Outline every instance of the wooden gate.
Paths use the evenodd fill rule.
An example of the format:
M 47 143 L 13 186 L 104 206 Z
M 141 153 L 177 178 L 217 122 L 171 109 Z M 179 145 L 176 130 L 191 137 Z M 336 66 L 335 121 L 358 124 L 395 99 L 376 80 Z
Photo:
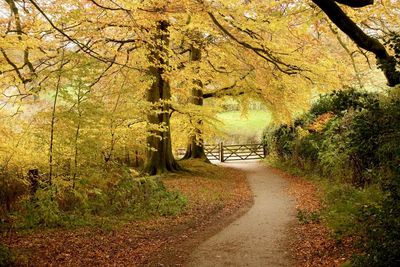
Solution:
M 206 145 L 204 147 L 207 158 L 211 160 L 218 160 L 222 162 L 228 161 L 243 160 L 248 160 L 261 159 L 265 158 L 266 154 L 266 150 L 263 144 L 253 144 L 231 145 L 225 145 L 221 143 L 217 145 Z
M 205 153 L 208 159 L 211 160 L 219 160 L 221 161 L 220 145 L 205 145 L 204 148 Z

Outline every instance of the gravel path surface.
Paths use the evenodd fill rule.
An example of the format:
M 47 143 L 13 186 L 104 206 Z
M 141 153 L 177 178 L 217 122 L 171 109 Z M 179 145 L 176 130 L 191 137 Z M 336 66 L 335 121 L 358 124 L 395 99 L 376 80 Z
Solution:
M 273 173 L 265 166 L 261 163 L 256 161 L 243 161 L 238 163 L 223 163 L 228 166 L 246 171 L 248 180 L 254 195 L 254 205 L 247 213 L 229 225 L 220 232 L 203 243 L 192 253 L 188 266 L 193 267 L 234 266 L 255 266 L 259 267 L 276 266 L 292 266 L 294 265 L 288 254 L 286 247 L 288 238 L 287 231 L 290 224 L 295 218 L 294 200 L 285 192 L 286 181 L 278 175 Z

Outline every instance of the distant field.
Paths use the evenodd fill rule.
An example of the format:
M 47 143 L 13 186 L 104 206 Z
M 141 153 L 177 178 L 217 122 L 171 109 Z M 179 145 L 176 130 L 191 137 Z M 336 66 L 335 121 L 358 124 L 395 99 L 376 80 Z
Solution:
M 233 111 L 231 112 L 226 112 L 218 114 L 218 118 L 224 123 L 221 130 L 227 133 L 231 138 L 236 139 L 229 141 L 236 142 L 244 142 L 249 141 L 255 138 L 260 138 L 264 129 L 271 121 L 271 114 L 265 111 L 249 111 L 246 117 L 242 117 L 240 111 Z

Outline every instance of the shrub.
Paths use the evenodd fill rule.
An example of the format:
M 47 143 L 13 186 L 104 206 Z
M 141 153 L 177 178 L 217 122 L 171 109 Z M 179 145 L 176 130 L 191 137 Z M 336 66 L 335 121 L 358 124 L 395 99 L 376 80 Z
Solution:
M 325 187 L 325 192 L 324 203 L 327 208 L 323 211 L 323 216 L 330 227 L 334 230 L 337 235 L 347 235 L 354 234 L 359 235 L 364 233 L 369 227 L 367 224 L 362 224 L 360 220 L 366 206 L 373 207 L 380 207 L 383 197 L 384 197 L 378 186 L 372 186 L 362 189 L 354 187 L 348 184 L 334 183 L 327 183 Z
M 380 206 L 365 205 L 360 219 L 361 223 L 366 226 L 364 234 L 366 239 L 363 247 L 364 253 L 355 257 L 354 262 L 354 266 L 394 266 L 400 266 L 400 207 L 398 201 L 394 201 L 390 194 L 381 204 Z
M 323 139 L 321 134 L 317 133 L 311 133 L 300 139 L 298 141 L 296 144 L 296 153 L 301 157 L 310 161 L 315 162 L 318 160 L 318 153 L 320 149 L 322 142 Z
M 57 189 L 56 200 L 59 207 L 63 212 L 73 211 L 77 211 L 78 210 L 82 212 L 86 210 L 88 207 L 87 199 L 87 195 L 83 189 L 79 188 L 75 188 L 75 189 L 69 186 L 67 187 L 58 187 Z
M 278 156 L 286 158 L 293 154 L 294 143 L 296 136 L 296 132 L 294 128 L 285 124 L 283 124 L 275 130 L 273 134 L 274 139 L 275 143 L 275 149 Z
M 280 160 L 289 161 L 304 170 L 304 161 L 312 162 L 315 170 L 322 170 L 322 174 L 326 180 L 325 208 L 320 217 L 325 220 L 338 235 L 355 234 L 362 238 L 361 248 L 363 253 L 354 257 L 351 264 L 358 266 L 400 266 L 400 101 L 400 95 L 394 88 L 389 97 L 352 90 L 346 91 L 337 91 L 322 97 L 313 106 L 310 112 L 304 115 L 296 121 L 296 129 L 283 124 L 274 130 L 269 130 L 264 138 L 273 143 L 271 147 Z M 314 216 L 301 212 L 297 214 L 301 221 L 310 221 Z
M 124 176 L 104 194 L 107 194 L 101 201 L 107 201 L 110 206 L 110 212 L 114 214 L 128 213 L 136 217 L 144 217 L 152 215 L 160 215 L 164 216 L 169 215 L 174 215 L 180 212 L 186 205 L 186 199 L 178 193 L 174 192 L 169 192 L 159 178 L 150 177 L 140 178 L 135 178 L 128 176 Z
M 3 214 L 11 211 L 12 207 L 22 195 L 26 193 L 28 188 L 27 182 L 14 170 L 5 170 L 0 168 L 0 201 L 1 205 L 0 210 L 4 210 Z
M 354 262 L 356 266 L 386 266 L 400 266 L 400 164 L 400 134 L 398 130 L 400 126 L 400 100 L 392 100 L 383 109 L 378 122 L 384 126 L 379 133 L 378 144 L 375 156 L 379 163 L 379 182 L 381 189 L 384 193 L 384 197 L 379 206 L 374 206 L 368 205 L 364 206 L 363 211 L 359 218 L 362 224 L 367 226 L 364 233 L 365 238 L 364 249 L 365 253 L 356 257 Z
M 378 95 L 371 93 L 359 91 L 353 88 L 350 88 L 346 90 L 342 90 L 334 91 L 329 94 L 320 96 L 320 98 L 311 108 L 310 112 L 308 112 L 314 116 L 318 116 L 330 112 L 334 113 L 336 115 L 341 115 L 349 110 L 361 111 L 361 110 L 373 108 L 379 105 Z
M 350 172 L 348 143 L 349 143 L 348 136 L 348 121 L 351 120 L 351 114 L 348 114 L 344 117 L 337 117 L 331 120 L 326 126 L 322 134 L 322 138 L 318 153 L 318 162 L 321 167 L 323 175 L 329 178 L 334 178 L 338 180 L 342 179 L 343 181 L 347 181 Z
M 15 257 L 14 255 L 8 247 L 2 244 L 0 244 L 0 267 L 4 267 L 11 266 L 15 261 Z
M 25 200 L 24 205 L 24 209 L 22 212 L 24 219 L 24 227 L 33 228 L 39 226 L 43 226 L 52 227 L 59 226 L 63 225 L 63 217 L 61 211 L 57 202 L 55 199 L 54 188 L 48 189 L 38 189 L 31 199 Z
M 160 179 L 153 177 L 135 178 L 126 173 L 119 178 L 111 182 L 104 184 L 93 185 L 89 183 L 80 184 L 73 190 L 68 184 L 61 186 L 59 182 L 54 182 L 52 187 L 42 188 L 38 190 L 30 199 L 26 199 L 23 203 L 23 209 L 18 215 L 23 218 L 22 227 L 30 228 L 39 227 L 75 226 L 95 223 L 96 217 L 113 217 L 126 216 L 133 219 L 138 219 L 153 216 L 165 216 L 176 215 L 184 209 L 187 203 L 186 199 L 180 193 L 168 191 Z

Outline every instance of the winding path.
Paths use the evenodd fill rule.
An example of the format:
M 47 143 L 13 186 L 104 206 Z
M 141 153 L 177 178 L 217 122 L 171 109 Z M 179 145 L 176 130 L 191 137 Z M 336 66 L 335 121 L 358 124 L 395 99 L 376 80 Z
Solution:
M 293 201 L 284 190 L 286 182 L 283 178 L 272 172 L 260 162 L 252 161 L 245 161 L 237 163 L 224 163 L 228 166 L 246 171 L 249 183 L 254 194 L 254 204 L 248 212 L 225 228 L 220 232 L 201 244 L 192 254 L 189 263 L 190 267 L 243 266 L 271 267 L 276 266 L 293 266 L 286 249 L 288 236 L 287 231 L 290 223 L 294 218 L 295 210 Z

